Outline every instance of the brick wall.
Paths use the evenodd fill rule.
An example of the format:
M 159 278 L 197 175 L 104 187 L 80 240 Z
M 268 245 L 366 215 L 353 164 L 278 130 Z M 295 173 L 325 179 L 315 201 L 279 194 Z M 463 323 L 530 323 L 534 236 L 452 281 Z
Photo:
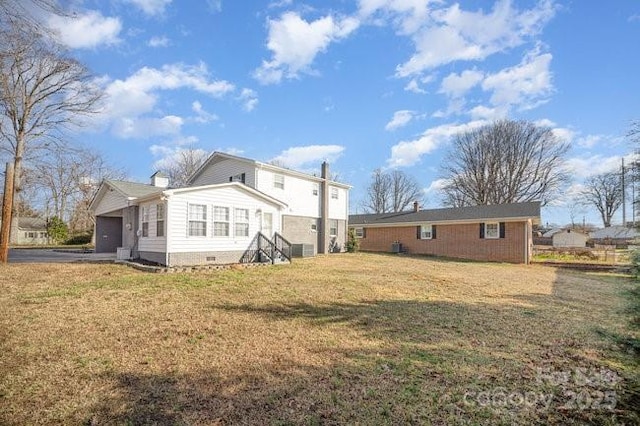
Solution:
M 494 261 L 516 263 L 524 263 L 527 239 L 525 237 L 526 222 L 506 222 L 505 227 L 505 239 L 479 239 L 479 223 L 448 225 L 436 225 L 436 239 L 428 240 L 418 240 L 416 226 L 378 228 L 366 228 L 366 238 L 360 239 L 360 249 L 364 251 L 385 252 L 390 252 L 392 243 L 398 240 L 410 254 L 422 254 L 485 261 Z

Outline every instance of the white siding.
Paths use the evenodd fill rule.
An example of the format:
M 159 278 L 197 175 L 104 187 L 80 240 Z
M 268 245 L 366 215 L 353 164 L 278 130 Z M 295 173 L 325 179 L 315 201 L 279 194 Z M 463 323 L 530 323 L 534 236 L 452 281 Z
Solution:
M 101 215 L 119 210 L 127 206 L 127 199 L 119 193 L 113 190 L 111 190 L 107 187 L 104 195 L 98 204 L 95 209 L 95 215 Z
M 238 174 L 245 173 L 245 184 L 251 187 L 255 187 L 255 166 L 246 162 L 230 159 L 223 159 L 209 165 L 196 179 L 190 186 L 202 186 L 206 185 L 228 183 L 230 177 Z
M 279 207 L 247 193 L 238 188 L 227 187 L 225 188 L 217 188 L 174 194 L 170 196 L 168 202 L 167 215 L 170 219 L 167 228 L 168 237 L 170 242 L 169 252 L 230 251 L 236 251 L 245 250 L 260 228 L 258 211 L 273 213 L 273 232 L 281 232 L 281 219 Z M 207 206 L 207 223 L 206 236 L 202 237 L 188 236 L 188 206 L 190 204 L 201 204 Z M 223 237 L 213 237 L 213 210 L 214 206 L 228 207 L 230 211 L 230 235 Z M 234 231 L 234 208 L 249 209 L 249 237 L 236 237 Z
M 335 186 L 329 185 L 329 195 L 328 199 L 329 205 L 329 218 L 332 219 L 346 220 L 348 217 L 348 197 L 349 193 L 346 189 Z M 338 199 L 331 198 L 332 191 L 336 191 L 337 189 Z
M 290 215 L 312 217 L 320 217 L 320 204 L 321 190 L 318 191 L 318 195 L 313 195 L 313 190 L 318 184 L 314 181 L 288 175 L 284 173 L 284 189 L 274 187 L 274 175 L 279 174 L 269 170 L 258 169 L 257 174 L 257 181 L 258 185 L 256 189 L 277 199 L 284 202 L 289 206 L 286 209 L 286 214 Z
M 139 204 L 139 227 L 140 235 L 138 238 L 138 251 L 155 252 L 165 252 L 167 244 L 166 236 L 167 224 L 166 206 L 165 209 L 165 236 L 159 237 L 157 235 L 157 204 L 162 202 L 159 199 L 152 201 Z M 149 237 L 142 237 L 143 212 L 143 208 L 149 208 Z

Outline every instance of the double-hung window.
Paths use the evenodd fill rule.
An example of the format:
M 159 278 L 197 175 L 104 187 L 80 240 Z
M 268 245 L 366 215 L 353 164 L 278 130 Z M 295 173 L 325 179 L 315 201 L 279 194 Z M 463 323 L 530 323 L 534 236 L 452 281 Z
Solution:
M 484 229 L 484 238 L 489 239 L 497 239 L 500 237 L 499 224 L 498 222 L 488 222 L 484 224 L 485 231 Z
M 421 231 L 420 235 L 421 239 L 432 239 L 433 237 L 432 229 L 433 229 L 431 224 L 426 224 L 428 225 L 421 225 Z
M 273 177 L 274 177 L 273 184 L 274 188 L 284 189 L 284 183 L 285 179 L 284 175 L 280 174 L 274 174 Z
M 332 187 L 331 190 L 331 199 L 338 199 L 339 197 L 339 193 L 338 188 Z
M 164 204 L 157 204 L 156 207 L 156 236 L 161 237 L 165 236 L 165 208 Z
M 149 235 L 149 206 L 142 206 L 142 237 L 148 237 Z
M 245 209 L 235 208 L 235 237 L 249 237 L 249 210 Z
M 230 227 L 230 223 L 229 208 L 220 206 L 214 206 L 214 224 L 213 235 L 217 237 L 227 237 L 231 234 L 229 232 Z
M 337 236 L 338 232 L 338 221 L 334 219 L 330 219 L 332 220 L 329 220 L 329 230 L 330 236 Z
M 207 220 L 207 206 L 199 204 L 189 204 L 188 213 L 188 236 L 206 236 Z

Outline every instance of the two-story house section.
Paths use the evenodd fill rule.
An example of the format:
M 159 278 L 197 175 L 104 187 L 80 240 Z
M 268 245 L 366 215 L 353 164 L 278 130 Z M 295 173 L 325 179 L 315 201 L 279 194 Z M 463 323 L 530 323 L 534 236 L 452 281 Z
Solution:
M 266 163 L 215 151 L 190 178 L 188 182 L 189 187 L 234 182 L 241 182 L 267 195 L 285 203 L 287 207 L 281 218 L 282 235 L 293 244 L 311 244 L 314 248 L 314 253 L 328 253 L 333 246 L 343 248 L 347 238 L 348 220 L 349 193 L 351 186 L 330 180 L 328 163 L 323 162 L 319 177 Z M 268 232 L 272 227 L 268 222 L 274 218 L 262 217 L 264 231 Z

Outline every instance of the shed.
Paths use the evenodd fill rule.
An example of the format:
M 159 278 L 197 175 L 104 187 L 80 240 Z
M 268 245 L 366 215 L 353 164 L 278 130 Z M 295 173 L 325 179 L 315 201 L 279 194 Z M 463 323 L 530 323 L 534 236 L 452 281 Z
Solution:
M 552 243 L 553 247 L 558 247 L 575 248 L 586 247 L 587 240 L 589 239 L 589 235 L 569 229 L 566 229 L 555 233 L 552 237 Z

